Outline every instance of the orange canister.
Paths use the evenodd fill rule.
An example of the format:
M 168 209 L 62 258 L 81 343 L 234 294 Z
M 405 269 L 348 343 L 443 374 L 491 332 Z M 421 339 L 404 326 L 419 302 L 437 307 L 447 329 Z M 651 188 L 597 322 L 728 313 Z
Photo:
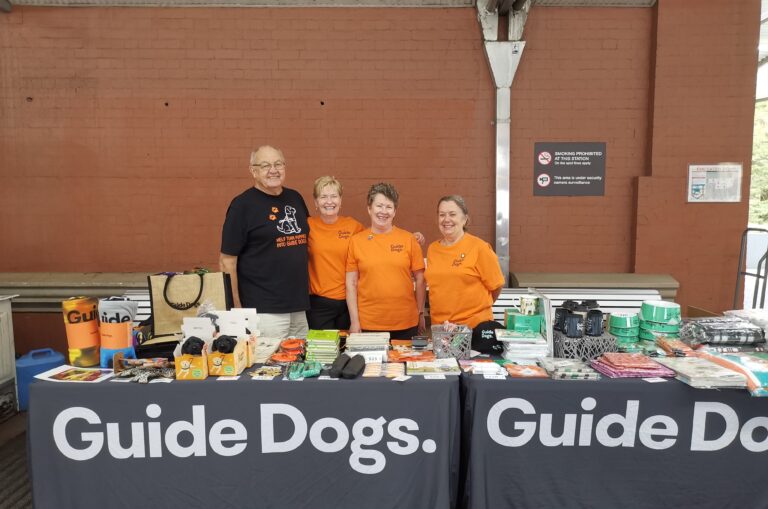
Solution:
M 71 365 L 79 367 L 90 367 L 99 365 L 99 346 L 100 340 L 98 314 L 98 299 L 85 297 L 73 297 L 62 302 L 62 308 L 68 344 L 69 361 Z

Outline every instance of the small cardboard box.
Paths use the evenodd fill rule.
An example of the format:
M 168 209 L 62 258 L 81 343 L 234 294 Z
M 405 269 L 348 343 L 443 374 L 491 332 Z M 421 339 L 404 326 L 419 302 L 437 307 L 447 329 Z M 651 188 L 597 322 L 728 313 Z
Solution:
M 247 341 L 239 339 L 233 352 L 225 354 L 218 352 L 211 352 L 208 356 L 208 374 L 211 376 L 232 376 L 239 375 L 246 368 L 247 360 Z
M 219 312 L 219 318 L 218 322 L 220 330 L 220 334 L 237 337 L 239 341 L 244 341 L 246 350 L 246 367 L 250 367 L 254 365 L 256 359 L 258 338 L 259 330 L 249 329 L 249 323 L 258 323 L 258 319 L 255 316 L 255 310 L 244 310 L 253 312 L 254 321 L 250 321 L 247 317 L 248 315 L 234 312 L 235 310 L 230 311 Z
M 210 343 L 215 332 L 215 328 L 210 319 L 197 317 L 185 317 L 183 320 L 182 329 L 184 338 L 175 349 L 174 354 L 176 377 L 177 380 L 203 380 L 209 376 L 209 367 L 208 352 L 210 352 Z M 181 348 L 186 339 L 193 336 L 199 338 L 205 342 L 202 353 L 202 355 L 181 354 Z
M 175 372 L 177 380 L 202 380 L 208 378 L 208 361 L 207 354 L 208 344 L 203 347 L 202 355 L 181 354 L 181 344 L 179 344 L 174 352 Z

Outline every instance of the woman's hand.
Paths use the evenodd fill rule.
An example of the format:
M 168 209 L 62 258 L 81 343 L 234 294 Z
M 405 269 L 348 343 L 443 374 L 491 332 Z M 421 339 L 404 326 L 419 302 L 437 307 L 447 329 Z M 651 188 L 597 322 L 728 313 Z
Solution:
M 426 334 L 426 328 L 425 317 L 423 313 L 419 315 L 418 328 L 418 332 L 421 336 Z
M 419 245 L 423 247 L 425 244 L 425 236 L 420 232 L 414 232 L 413 234 L 417 241 Z
M 355 323 L 353 323 L 355 322 L 351 323 L 349 329 L 349 333 L 359 333 L 361 332 L 361 328 L 359 322 Z

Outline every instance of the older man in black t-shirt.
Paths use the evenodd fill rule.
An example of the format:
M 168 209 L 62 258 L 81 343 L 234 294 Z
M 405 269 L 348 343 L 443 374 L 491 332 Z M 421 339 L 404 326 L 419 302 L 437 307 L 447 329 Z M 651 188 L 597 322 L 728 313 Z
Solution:
M 306 336 L 308 329 L 305 311 L 309 308 L 307 239 L 309 235 L 308 210 L 302 197 L 297 191 L 283 187 L 286 169 L 285 158 L 280 150 L 270 146 L 263 146 L 252 152 L 250 160 L 250 169 L 255 185 L 233 199 L 228 209 L 223 227 L 220 260 L 221 270 L 230 274 L 236 307 L 256 308 L 261 318 L 259 326 L 262 335 L 270 337 Z

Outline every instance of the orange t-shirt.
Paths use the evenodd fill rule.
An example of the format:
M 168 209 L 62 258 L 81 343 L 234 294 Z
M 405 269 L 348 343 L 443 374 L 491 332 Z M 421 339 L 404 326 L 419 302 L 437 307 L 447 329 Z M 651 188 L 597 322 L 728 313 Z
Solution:
M 358 272 L 357 304 L 361 328 L 372 330 L 403 330 L 417 325 L 419 320 L 412 277 L 412 272 L 425 269 L 422 251 L 413 234 L 394 226 L 391 232 L 384 234 L 374 234 L 369 228 L 353 236 L 350 242 L 346 268 L 346 272 Z
M 309 280 L 310 294 L 343 301 L 346 297 L 345 281 L 346 273 L 346 261 L 350 239 L 355 234 L 363 230 L 362 224 L 350 217 L 341 216 L 334 224 L 326 224 L 318 217 L 308 217 L 310 228 L 308 247 L 309 255 Z
M 443 246 L 437 240 L 429 245 L 427 256 L 427 267 L 425 275 L 429 289 L 429 299 L 432 324 L 439 324 L 447 320 L 454 323 L 466 324 L 473 328 L 481 322 L 493 319 L 491 291 L 503 286 L 505 281 L 497 257 L 489 244 L 475 236 L 465 233 L 459 242 L 451 246 Z

